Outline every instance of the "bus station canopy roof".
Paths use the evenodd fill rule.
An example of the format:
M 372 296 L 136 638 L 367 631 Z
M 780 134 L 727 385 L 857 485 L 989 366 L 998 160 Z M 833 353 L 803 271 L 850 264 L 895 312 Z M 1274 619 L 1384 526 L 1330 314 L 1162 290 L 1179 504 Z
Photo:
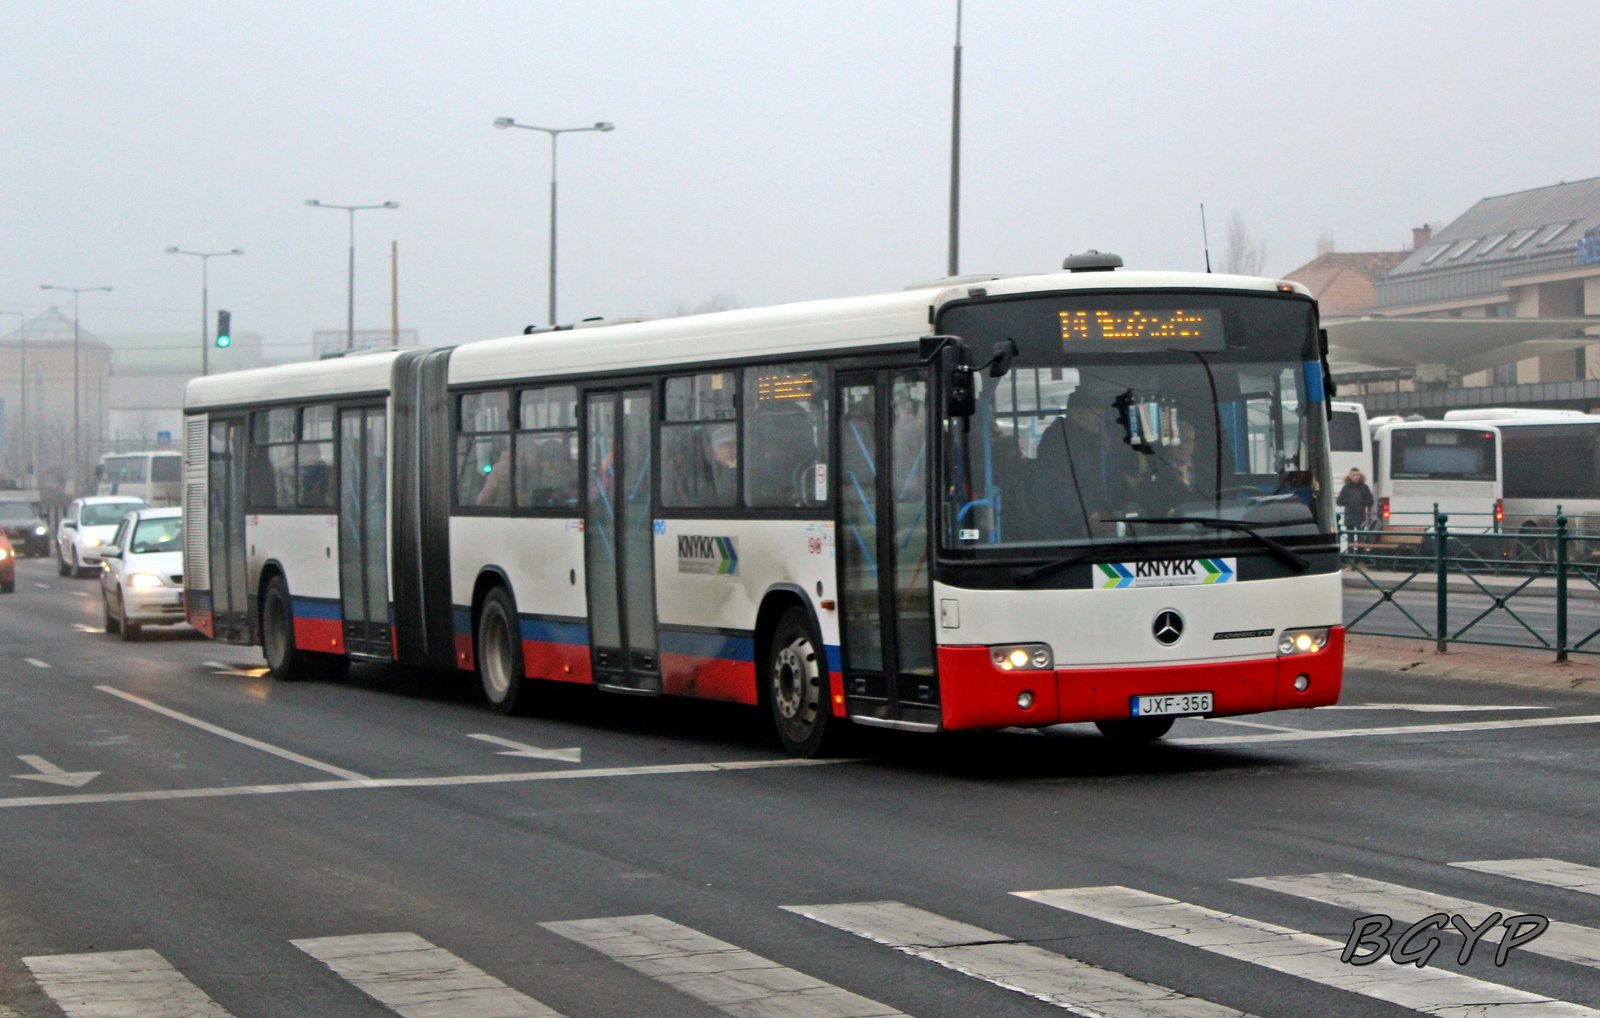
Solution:
M 1600 335 L 1590 335 L 1586 330 L 1600 326 L 1595 318 L 1495 318 L 1491 319 L 1362 317 L 1327 321 L 1331 361 L 1381 367 L 1415 367 L 1421 365 L 1441 365 L 1463 373 L 1472 373 L 1540 355 L 1561 352 L 1600 342 Z

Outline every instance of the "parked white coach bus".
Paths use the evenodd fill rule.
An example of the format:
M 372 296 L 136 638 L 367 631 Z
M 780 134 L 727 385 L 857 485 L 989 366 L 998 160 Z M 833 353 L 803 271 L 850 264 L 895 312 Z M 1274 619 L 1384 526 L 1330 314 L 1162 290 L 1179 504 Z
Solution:
M 1329 419 L 1330 473 L 1336 491 L 1352 469 L 1360 470 L 1369 486 L 1375 483 L 1372 436 L 1364 405 L 1359 403 L 1334 401 Z
M 1328 468 L 1325 370 L 1314 303 L 1299 284 L 1224 275 L 1095 271 L 938 284 L 891 294 L 517 336 L 442 349 L 381 353 L 197 378 L 187 388 L 186 582 L 191 623 L 220 640 L 262 644 L 272 673 L 286 679 L 363 657 L 477 671 L 492 708 L 519 709 L 544 680 L 765 705 L 791 752 L 813 754 L 842 720 L 921 731 L 1096 722 L 1114 737 L 1159 738 L 1176 716 L 1241 714 L 1334 703 L 1342 675 L 1341 589 Z
M 1524 408 L 1486 408 L 1447 412 L 1445 419 L 1477 422 L 1491 426 L 1499 433 L 1502 447 L 1504 530 L 1533 537 L 1531 532 L 1555 530 L 1558 507 L 1569 519 L 1570 533 L 1600 539 L 1600 417 L 1571 411 Z M 1586 557 L 1590 549 L 1586 547 L 1572 558 Z
M 1487 424 L 1455 421 L 1418 420 L 1386 424 L 1377 429 L 1374 440 L 1379 527 L 1401 530 L 1424 529 L 1432 526 L 1434 506 L 1451 517 L 1448 525 L 1453 532 L 1496 531 L 1502 518 L 1501 455 L 1499 433 Z
M 153 506 L 178 506 L 182 493 L 183 454 L 175 451 L 148 451 L 144 452 L 104 454 L 101 458 L 97 473 L 97 494 L 103 496 L 128 496 L 138 498 Z

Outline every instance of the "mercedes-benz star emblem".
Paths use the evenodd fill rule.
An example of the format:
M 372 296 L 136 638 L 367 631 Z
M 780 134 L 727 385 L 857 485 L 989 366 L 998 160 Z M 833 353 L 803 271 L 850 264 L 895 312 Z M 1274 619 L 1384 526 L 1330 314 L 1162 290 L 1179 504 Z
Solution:
M 1170 646 L 1181 640 L 1184 623 L 1183 617 L 1176 610 L 1168 609 L 1160 612 L 1155 618 L 1152 625 L 1152 631 L 1155 639 L 1164 646 Z

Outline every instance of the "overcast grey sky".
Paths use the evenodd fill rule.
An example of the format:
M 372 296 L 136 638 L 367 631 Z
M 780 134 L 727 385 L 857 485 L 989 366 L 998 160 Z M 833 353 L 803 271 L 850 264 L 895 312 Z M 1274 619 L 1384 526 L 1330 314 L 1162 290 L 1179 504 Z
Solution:
M 504 335 L 545 316 L 548 145 L 542 134 L 491 129 L 494 116 L 559 126 L 614 120 L 617 131 L 562 140 L 562 318 L 659 313 L 724 292 L 746 305 L 886 290 L 943 273 L 953 0 L 890 2 L 558 3 L 81 3 L 13 1 L 0 8 L 0 71 L 7 111 L 0 123 L 0 307 L 34 312 L 48 305 L 39 283 L 116 286 L 85 299 L 84 327 L 110 333 L 198 328 L 198 264 L 163 250 L 246 248 L 246 257 L 214 262 L 211 305 L 232 309 L 236 326 L 308 352 L 311 330 L 344 326 L 346 220 L 302 201 L 401 202 L 400 211 L 363 213 L 358 222 L 357 327 L 388 325 L 388 241 L 400 241 L 401 321 L 432 344 Z M 1424 220 L 1440 225 L 1483 196 L 1600 174 L 1594 40 L 1600 37 L 1600 3 L 1114 2 L 967 0 L 965 36 L 963 271 L 1046 270 L 1085 247 L 1120 252 L 1132 268 L 1201 268 L 1197 203 L 1207 202 L 1215 253 L 1233 209 L 1267 242 L 1266 272 L 1282 273 L 1311 258 L 1318 234 L 1332 233 L 1342 251 L 1400 247 Z

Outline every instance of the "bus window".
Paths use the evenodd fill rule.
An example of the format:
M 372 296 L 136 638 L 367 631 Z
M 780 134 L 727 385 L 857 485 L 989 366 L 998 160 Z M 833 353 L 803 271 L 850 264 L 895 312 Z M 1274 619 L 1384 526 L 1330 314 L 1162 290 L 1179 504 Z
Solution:
M 250 475 L 249 493 L 252 506 L 259 508 L 294 508 L 296 504 L 296 412 L 292 407 L 254 412 L 251 424 Z
M 459 432 L 457 440 L 457 506 L 510 507 L 512 494 L 510 424 L 510 394 L 504 391 L 462 395 L 459 406 Z
M 1362 452 L 1362 431 L 1359 414 L 1347 411 L 1335 411 L 1329 422 L 1329 433 L 1330 451 L 1335 452 Z
M 102 483 L 114 485 L 125 484 L 142 484 L 146 482 L 146 457 L 139 455 L 106 457 L 104 461 Z
M 750 507 L 803 508 L 824 505 L 828 495 L 827 458 L 828 401 L 825 366 L 819 363 L 755 366 L 744 371 L 744 422 L 746 450 L 745 501 Z
M 1396 429 L 1391 433 L 1392 442 L 1390 478 L 1397 480 L 1433 480 L 1492 481 L 1496 480 L 1494 435 L 1490 432 L 1477 432 L 1454 429 Z
M 577 506 L 579 453 L 576 411 L 576 389 L 573 385 L 522 391 L 519 396 L 518 432 L 515 436 L 515 485 L 517 506 L 524 508 L 563 508 Z
M 182 457 L 174 455 L 156 456 L 151 458 L 150 476 L 152 483 L 168 483 L 181 481 L 182 472 Z
M 671 507 L 725 507 L 737 505 L 739 455 L 735 374 L 730 371 L 667 379 L 664 423 L 661 433 L 662 465 L 661 504 Z
M 302 508 L 333 508 L 333 408 L 330 403 L 303 408 L 301 412 L 301 432 L 298 447 L 298 480 L 297 505 Z

